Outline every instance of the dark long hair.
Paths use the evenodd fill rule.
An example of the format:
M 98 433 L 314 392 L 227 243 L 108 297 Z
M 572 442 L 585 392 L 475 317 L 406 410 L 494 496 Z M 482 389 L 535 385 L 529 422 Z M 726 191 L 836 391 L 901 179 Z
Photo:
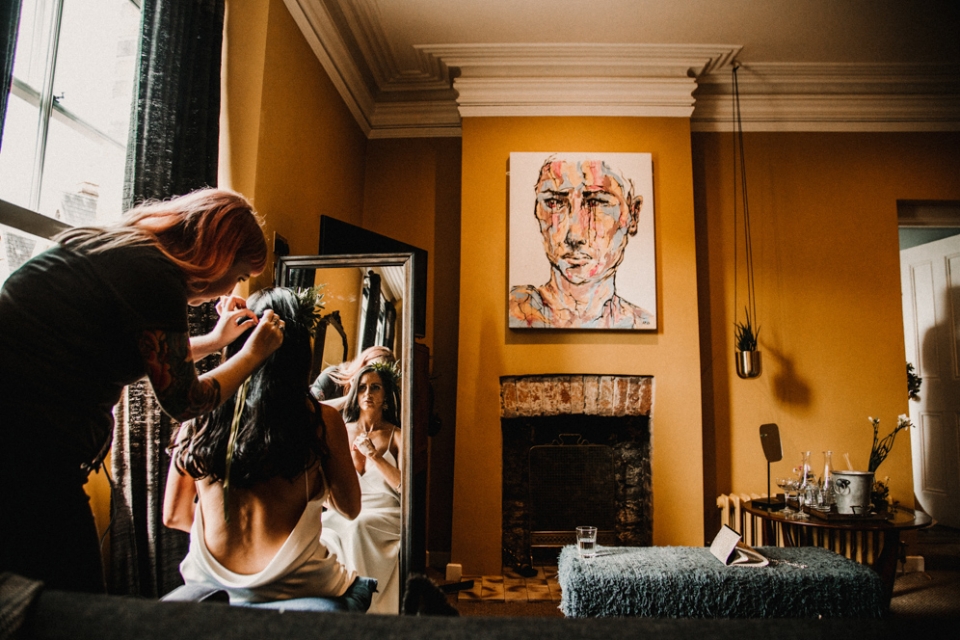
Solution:
M 277 476 L 292 480 L 318 461 L 324 465 L 329 454 L 324 443 L 316 437 L 316 429 L 321 419 L 320 408 L 310 397 L 308 383 L 312 355 L 310 328 L 298 314 L 298 300 L 291 289 L 272 287 L 254 293 L 247 301 L 248 307 L 261 317 L 266 309 L 272 309 L 285 323 L 283 343 L 250 378 L 234 451 L 230 473 L 231 487 L 247 488 Z M 215 481 L 224 480 L 226 453 L 238 392 L 212 412 L 181 426 L 188 431 L 177 438 L 184 443 L 172 451 L 179 469 L 196 479 L 208 477 Z M 234 356 L 247 340 L 248 331 L 226 349 L 228 357 Z M 311 412 L 308 401 L 314 406 Z
M 383 411 L 382 419 L 387 422 L 400 427 L 399 413 L 400 393 L 397 377 L 394 373 L 394 367 L 379 363 L 362 367 L 354 376 L 345 400 L 342 412 L 343 417 L 346 422 L 354 422 L 359 419 L 360 411 L 358 400 L 358 392 L 359 382 L 363 375 L 370 372 L 377 373 L 383 385 L 385 396 L 385 405 Z

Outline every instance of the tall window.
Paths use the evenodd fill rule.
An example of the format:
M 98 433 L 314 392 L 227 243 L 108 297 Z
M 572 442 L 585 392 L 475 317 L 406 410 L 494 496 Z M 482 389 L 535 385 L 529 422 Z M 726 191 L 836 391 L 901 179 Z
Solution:
M 75 226 L 104 224 L 118 219 L 122 211 L 123 178 L 138 50 L 140 15 L 140 0 L 22 0 L 18 39 L 0 157 L 0 199 Z M 28 259 L 50 244 L 15 228 L 0 225 L 0 282 Z

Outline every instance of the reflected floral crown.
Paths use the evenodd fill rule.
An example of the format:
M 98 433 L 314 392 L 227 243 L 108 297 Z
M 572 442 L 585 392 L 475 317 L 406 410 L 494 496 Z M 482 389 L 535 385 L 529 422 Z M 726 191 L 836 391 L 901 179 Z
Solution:
M 394 380 L 395 385 L 399 386 L 402 376 L 400 367 L 398 362 L 395 361 L 390 363 L 382 361 L 371 363 L 370 367 L 378 373 L 381 377 L 385 375 L 389 376 Z

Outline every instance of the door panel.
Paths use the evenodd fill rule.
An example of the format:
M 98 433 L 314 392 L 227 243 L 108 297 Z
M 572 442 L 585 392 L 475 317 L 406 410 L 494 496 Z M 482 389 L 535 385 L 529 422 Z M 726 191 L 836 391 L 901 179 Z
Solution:
M 911 430 L 913 456 L 914 488 L 919 505 L 940 523 L 952 527 L 960 527 L 960 234 L 901 251 L 901 268 L 906 356 L 908 361 L 913 363 L 923 380 L 919 401 L 910 401 L 910 417 L 916 428 Z

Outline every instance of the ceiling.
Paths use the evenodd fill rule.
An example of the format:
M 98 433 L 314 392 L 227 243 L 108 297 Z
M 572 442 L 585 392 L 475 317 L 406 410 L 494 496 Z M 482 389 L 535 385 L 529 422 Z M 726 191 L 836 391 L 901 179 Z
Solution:
M 731 128 L 732 68 L 736 66 L 745 130 L 960 130 L 960 2 L 950 0 L 578 0 L 284 0 L 289 11 L 366 134 L 372 138 L 460 135 L 460 117 L 533 115 L 661 116 L 690 117 L 693 130 L 722 130 Z

